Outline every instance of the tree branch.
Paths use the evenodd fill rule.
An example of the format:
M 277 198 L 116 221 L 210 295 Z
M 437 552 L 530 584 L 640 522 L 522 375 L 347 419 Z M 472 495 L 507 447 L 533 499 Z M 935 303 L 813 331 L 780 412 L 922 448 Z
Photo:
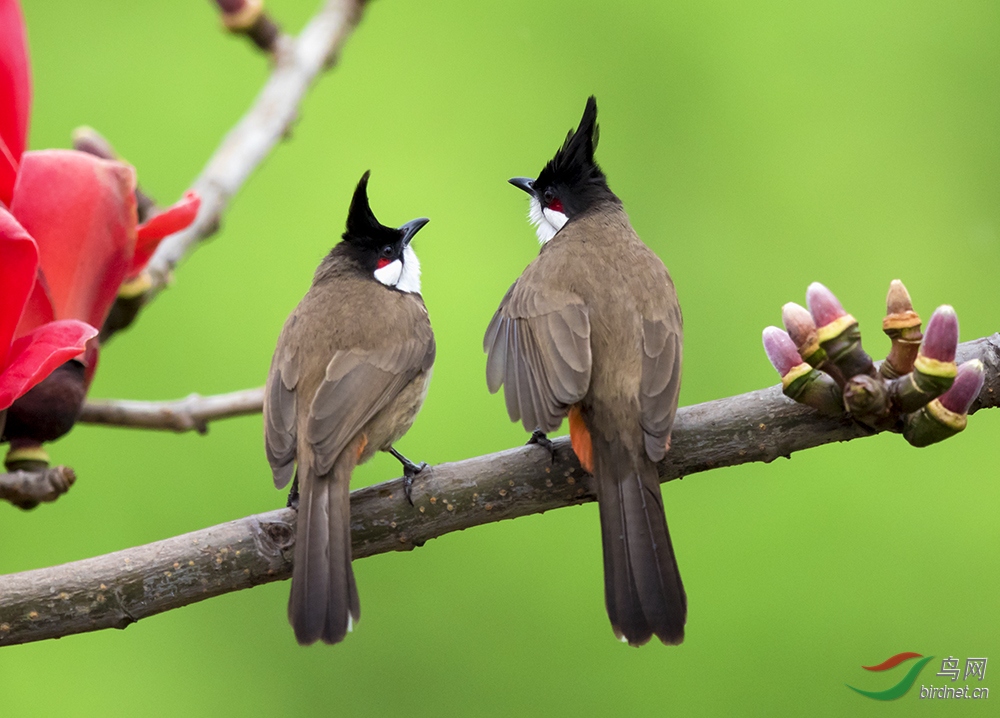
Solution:
M 68 490 L 75 483 L 76 477 L 73 469 L 63 466 L 55 466 L 36 471 L 19 470 L 8 473 L 0 473 L 0 500 L 7 501 L 25 510 L 35 508 L 39 503 L 54 501 Z
M 191 187 L 201 196 L 201 207 L 195 220 L 188 228 L 169 237 L 162 242 L 148 265 L 149 287 L 139 296 L 121 300 L 116 323 L 102 331 L 102 341 L 129 325 L 140 309 L 151 301 L 166 287 L 177 264 L 201 242 L 218 230 L 222 214 L 230 200 L 271 151 L 288 133 L 297 116 L 299 105 L 321 71 L 333 65 L 340 50 L 360 20 L 364 5 L 363 0 L 327 0 L 296 39 L 281 34 L 274 43 L 275 65 L 267 82 L 250 109 L 224 139 Z
M 154 543 L 64 565 L 0 577 L 0 645 L 16 644 L 107 628 L 123 628 L 139 619 L 221 594 L 290 577 L 296 512 L 283 509 L 253 516 Z M 393 550 L 409 550 L 443 534 L 484 524 L 592 501 L 595 497 L 565 437 L 554 440 L 555 453 L 550 463 L 548 452 L 535 446 L 523 446 L 498 453 L 430 467 L 413 484 L 413 508 L 404 497 L 402 479 L 396 479 L 352 492 L 351 525 L 355 559 Z M 679 409 L 673 435 L 673 447 L 658 468 L 664 481 L 720 467 L 773 459 L 816 446 L 871 435 L 874 431 L 851 421 L 826 418 L 782 395 L 778 386 Z M 958 361 L 980 358 L 986 369 L 986 382 L 970 412 L 1000 405 L 1000 333 L 959 345 Z
M 258 413 L 262 411 L 263 387 L 204 397 L 197 394 L 192 394 L 181 400 L 156 402 L 121 400 L 96 400 L 87 402 L 78 421 L 92 424 L 173 431 L 180 433 L 193 430 L 201 434 L 208 433 L 208 421 Z

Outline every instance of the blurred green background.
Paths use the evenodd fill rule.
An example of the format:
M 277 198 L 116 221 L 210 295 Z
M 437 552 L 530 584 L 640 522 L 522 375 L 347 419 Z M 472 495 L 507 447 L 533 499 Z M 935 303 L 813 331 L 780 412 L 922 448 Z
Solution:
M 424 269 L 424 294 L 438 338 L 438 361 L 425 409 L 399 449 L 431 464 L 508 448 L 527 438 L 485 388 L 481 335 L 504 290 L 538 251 L 523 195 L 504 180 L 538 172 L 578 120 L 587 94 L 598 95 L 603 133 L 598 157 L 640 235 L 668 263 L 686 317 L 683 405 L 772 385 L 777 380 L 760 347 L 760 331 L 814 279 L 827 283 L 859 320 L 871 352 L 882 357 L 888 346 L 879 329 L 888 282 L 902 277 L 925 318 L 940 303 L 956 306 L 964 340 L 1000 330 L 1000 7 L 994 2 L 664 2 L 374 1 L 336 68 L 309 95 L 294 131 L 235 197 L 221 233 L 178 269 L 175 284 L 105 350 L 92 396 L 160 400 L 262 385 L 280 325 L 308 287 L 314 267 L 341 233 L 351 190 L 370 167 L 372 207 L 388 225 L 427 215 L 433 220 L 414 242 Z M 298 648 L 285 618 L 287 582 L 232 594 L 147 619 L 131 627 L 0 650 L 0 715 L 600 715 L 983 715 L 1000 700 L 1000 410 L 976 414 L 965 435 L 920 451 L 893 434 L 812 450 L 786 460 L 714 471 L 664 486 L 665 506 L 690 601 L 685 644 L 631 649 L 614 641 L 603 606 L 597 506 L 593 504 L 449 534 L 411 553 L 376 556 L 354 564 L 366 618 L 338 647 Z M 267 74 L 267 61 L 240 40 L 223 34 L 207 1 L 24 0 L 35 76 L 31 148 L 66 147 L 74 125 L 96 126 L 138 168 L 142 185 L 164 204 L 177 198 L 255 96 Z M 281 506 L 264 459 L 259 416 L 216 423 L 207 437 L 79 426 L 50 452 L 81 477 L 68 496 L 29 513 L 0 505 L 0 573 L 16 572 L 106 553 Z M 988 656 L 988 701 L 921 701 L 916 694 L 948 657 Z M 871 702 L 844 687 L 887 689 L 906 669 L 876 675 L 860 669 L 904 650 L 935 656 L 912 692 L 894 703 Z M 299 30 L 318 5 L 316 0 L 272 0 L 271 13 L 289 30 Z M 354 474 L 358 486 L 397 476 L 398 464 L 381 456 Z

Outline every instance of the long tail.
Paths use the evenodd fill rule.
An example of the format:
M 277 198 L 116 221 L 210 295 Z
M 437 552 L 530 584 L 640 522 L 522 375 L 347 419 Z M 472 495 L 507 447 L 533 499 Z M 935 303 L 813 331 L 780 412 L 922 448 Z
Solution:
M 594 475 L 597 481 L 604 559 L 606 607 L 616 636 L 632 645 L 643 645 L 655 634 L 664 644 L 678 644 L 683 641 L 686 618 L 686 597 L 669 537 L 655 464 L 643 453 L 635 455 L 620 444 L 608 442 L 593 436 Z
M 360 605 L 351 563 L 350 509 L 349 482 L 356 460 L 355 447 L 348 447 L 338 459 L 330 473 L 324 476 L 317 476 L 309 465 L 299 464 L 300 492 L 294 562 L 288 616 L 298 642 L 304 646 L 321 640 L 329 644 L 340 642 L 360 618 Z

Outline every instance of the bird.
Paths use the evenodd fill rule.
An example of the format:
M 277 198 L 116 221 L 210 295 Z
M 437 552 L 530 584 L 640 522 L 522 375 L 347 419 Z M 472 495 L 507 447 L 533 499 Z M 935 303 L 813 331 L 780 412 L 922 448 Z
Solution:
M 426 395 L 436 353 L 435 339 L 421 292 L 419 262 L 410 242 L 429 219 L 419 217 L 396 228 L 381 225 L 370 208 L 367 191 L 370 172 L 364 173 L 352 197 L 343 237 L 322 260 L 305 296 L 287 318 L 279 337 L 266 382 L 263 414 L 266 453 L 277 489 L 282 489 L 295 476 L 289 501 L 298 511 L 288 616 L 298 642 L 304 646 L 318 641 L 338 644 L 360 619 L 360 603 L 351 564 L 350 506 L 349 485 L 353 469 L 380 451 L 388 451 L 400 461 L 409 480 L 427 466 L 409 461 L 392 447 L 411 427 Z
M 530 195 L 529 218 L 541 244 L 540 252 L 508 290 L 488 326 L 484 339 L 487 385 L 492 394 L 503 386 L 508 417 L 533 433 L 532 441 L 553 449 L 545 434 L 557 429 L 568 415 L 572 448 L 582 467 L 594 477 L 602 534 L 606 608 L 616 637 L 632 646 L 644 645 L 654 634 L 666 645 L 683 641 L 687 601 L 667 527 L 656 464 L 668 451 L 680 390 L 683 322 L 674 284 L 662 260 L 641 241 L 593 155 L 599 139 L 596 98 L 590 96 L 579 125 L 535 179 L 517 176 L 508 181 Z

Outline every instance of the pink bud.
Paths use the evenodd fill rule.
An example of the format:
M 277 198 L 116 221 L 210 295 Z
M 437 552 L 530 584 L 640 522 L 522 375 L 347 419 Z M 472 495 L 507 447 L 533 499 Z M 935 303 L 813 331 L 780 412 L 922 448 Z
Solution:
M 816 343 L 816 325 L 811 314 L 803 307 L 793 302 L 789 302 L 782 307 L 782 321 L 789 335 L 796 346 L 800 348 L 805 348 Z
M 935 310 L 928 323 L 920 352 L 928 358 L 943 362 L 953 362 L 958 342 L 959 330 L 957 316 L 953 308 L 949 305 L 942 305 Z
M 807 305 L 818 327 L 823 327 L 846 315 L 845 311 L 836 296 L 820 282 L 813 282 L 808 288 L 806 293 Z
M 241 12 L 247 4 L 247 0 L 214 0 L 222 12 L 226 14 L 235 14 Z
M 939 398 L 940 403 L 947 409 L 957 414 L 966 414 L 971 404 L 978 396 L 984 384 L 985 372 L 983 363 L 978 360 L 970 360 L 959 366 L 957 375 L 950 389 Z
M 773 326 L 769 326 L 763 330 L 763 344 L 769 360 L 782 378 L 793 368 L 804 362 L 803 361 L 790 337 L 785 331 Z

